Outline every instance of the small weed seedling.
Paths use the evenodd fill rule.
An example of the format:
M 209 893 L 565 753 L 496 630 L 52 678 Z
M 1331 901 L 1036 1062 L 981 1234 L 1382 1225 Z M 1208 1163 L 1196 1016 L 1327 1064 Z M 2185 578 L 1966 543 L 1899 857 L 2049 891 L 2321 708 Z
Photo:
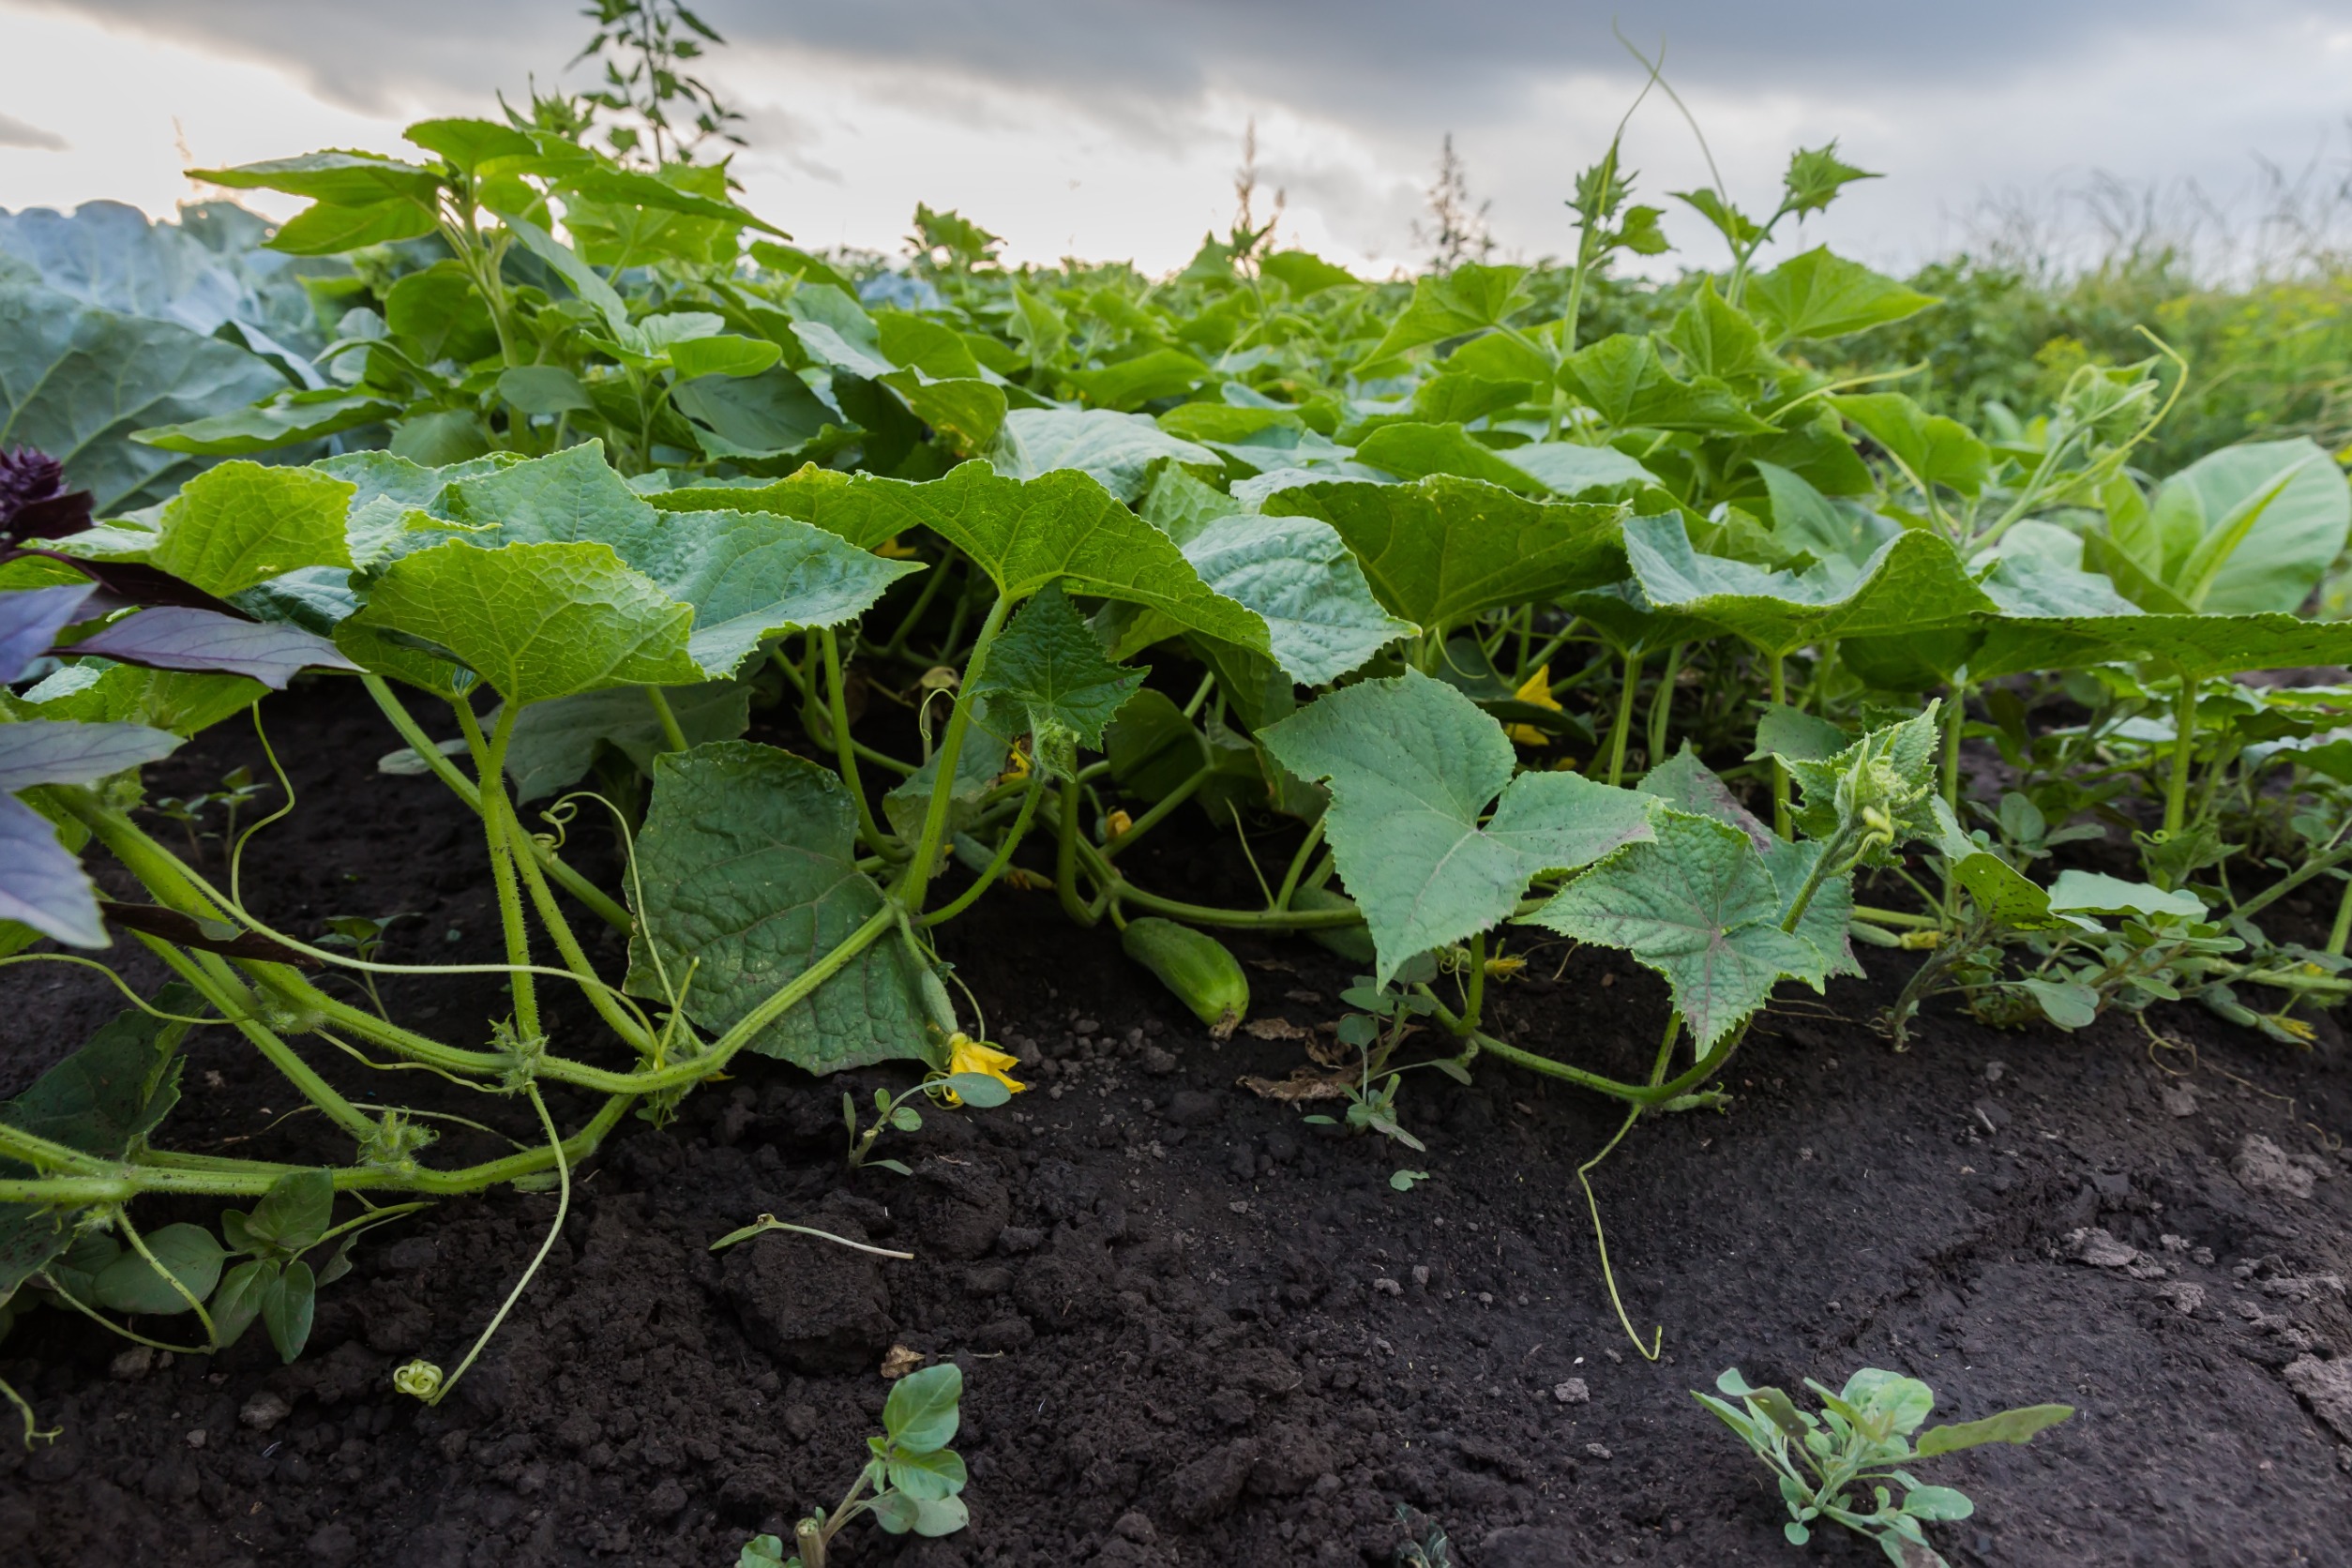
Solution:
M 927 1074 L 922 1082 L 894 1097 L 884 1088 L 874 1091 L 875 1119 L 861 1130 L 854 1097 L 846 1091 L 842 1096 L 842 1110 L 849 1139 L 846 1166 L 853 1171 L 869 1165 L 904 1176 L 912 1174 L 910 1167 L 895 1159 L 869 1159 L 871 1150 L 886 1129 L 911 1133 L 920 1130 L 923 1118 L 910 1102 L 924 1095 L 945 1107 L 998 1108 L 1027 1086 L 1009 1076 L 1018 1060 L 989 1045 L 957 1033 L 950 1036 L 948 1070 Z
M 1789 1542 L 1803 1545 L 1811 1537 L 1811 1521 L 1825 1516 L 1875 1539 L 1897 1568 L 1945 1568 L 1945 1560 L 1927 1544 L 1922 1524 L 1968 1518 L 1975 1509 L 1969 1498 L 1953 1488 L 1921 1485 L 1902 1467 L 1909 1462 L 1994 1441 L 2020 1443 L 2073 1414 L 2073 1407 L 2051 1404 L 2014 1409 L 1974 1422 L 1932 1427 L 1911 1440 L 1933 1409 L 1934 1394 L 1924 1382 L 1881 1369 L 1864 1368 L 1852 1375 L 1840 1394 L 1808 1379 L 1823 1408 L 1819 1414 L 1802 1410 L 1779 1389 L 1751 1387 L 1735 1367 L 1718 1377 L 1717 1390 L 1741 1402 L 1741 1406 L 1693 1390 L 1694 1397 L 1730 1426 L 1772 1470 L 1792 1519 L 1783 1528 Z M 1848 1488 L 1870 1485 L 1873 1510 L 1861 1513 L 1847 1501 Z M 1894 1482 L 1906 1494 L 1898 1505 L 1885 1483 Z
M 1394 1568 L 1457 1568 L 1448 1534 L 1437 1521 L 1400 1503 L 1396 1510 L 1397 1520 L 1409 1538 L 1397 1547 L 1393 1560 Z
M 912 1373 L 895 1384 L 883 1409 L 883 1434 L 867 1440 L 871 1457 L 842 1501 L 829 1513 L 813 1515 L 795 1525 L 793 1557 L 784 1557 L 784 1543 L 775 1535 L 755 1536 L 742 1550 L 737 1568 L 825 1568 L 830 1545 L 842 1529 L 862 1514 L 870 1513 L 884 1532 L 931 1537 L 951 1534 L 968 1523 L 968 1512 L 959 1495 L 966 1482 L 965 1462 L 946 1446 L 957 1430 L 962 1380 L 960 1368 L 946 1363 Z

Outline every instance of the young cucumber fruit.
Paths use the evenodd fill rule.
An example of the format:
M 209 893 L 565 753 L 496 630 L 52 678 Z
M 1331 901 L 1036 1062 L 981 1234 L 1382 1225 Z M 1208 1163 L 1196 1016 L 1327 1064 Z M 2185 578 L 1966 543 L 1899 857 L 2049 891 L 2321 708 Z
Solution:
M 1198 930 L 1163 918 L 1146 917 L 1131 921 L 1122 937 L 1125 955 L 1146 967 L 1203 1021 L 1216 1039 L 1228 1038 L 1247 1014 L 1250 988 L 1240 964 L 1219 941 Z

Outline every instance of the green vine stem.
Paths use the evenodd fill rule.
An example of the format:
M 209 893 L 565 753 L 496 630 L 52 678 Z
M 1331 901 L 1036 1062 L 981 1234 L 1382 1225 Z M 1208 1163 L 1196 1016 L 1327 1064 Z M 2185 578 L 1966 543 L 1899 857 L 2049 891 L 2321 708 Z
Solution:
M 1624 655 L 1624 672 L 1608 743 L 1606 782 L 1612 787 L 1619 785 L 1622 777 L 1633 712 L 1636 700 L 1645 654 L 1636 651 Z
M 1099 917 L 1088 906 L 1078 886 L 1077 868 L 1080 844 L 1078 823 L 1080 809 L 1080 788 L 1077 779 L 1066 779 L 1062 783 L 1057 803 L 1055 882 L 1057 897 L 1065 914 L 1081 927 L 1093 927 Z
M 1591 1172 L 1611 1154 L 1641 1117 L 1646 1108 L 1637 1104 L 1631 1107 L 1614 1134 L 1596 1153 L 1578 1167 L 1576 1175 L 1587 1199 L 1604 1281 L 1623 1332 L 1647 1361 L 1657 1362 L 1662 1349 L 1663 1324 L 1656 1326 L 1651 1342 L 1645 1347 L 1632 1324 L 1616 1282 L 1597 1199 L 1590 1180 Z M 1681 1014 L 1671 1014 L 1653 1063 L 1650 1082 L 1654 1086 L 1662 1080 L 1682 1025 Z
M 2197 683 L 2184 672 L 2180 676 L 2180 691 L 2175 704 L 2175 736 L 2164 804 L 2164 831 L 2169 836 L 2178 835 L 2185 825 L 2187 794 L 2194 754 L 2197 710 Z
M 844 676 L 836 632 L 827 626 L 818 634 L 825 670 L 830 727 L 841 779 L 856 807 L 860 837 L 870 852 L 890 860 L 905 855 L 905 848 L 895 836 L 883 831 L 876 821 L 859 771 L 857 751 L 851 737 Z
M 148 1264 L 194 1312 L 204 1332 L 206 1345 L 216 1347 L 219 1346 L 219 1335 L 211 1315 L 203 1303 L 177 1275 L 164 1266 L 152 1251 L 143 1237 L 130 1220 L 127 1208 L 117 1204 L 110 1217 L 120 1229 L 133 1251 Z
M 545 1261 L 567 1218 L 571 1190 L 570 1163 L 565 1157 L 563 1140 L 536 1086 L 528 1082 L 522 1086 L 545 1130 L 559 1185 L 556 1213 L 542 1244 L 519 1280 L 454 1371 L 439 1383 L 426 1402 L 436 1406 L 450 1393 L 494 1336 Z
M 650 685 L 642 687 L 655 713 L 664 737 L 664 750 L 671 752 L 683 752 L 689 748 L 687 740 L 672 707 L 663 690 L 657 686 Z
M 1214 763 L 1204 766 L 1188 776 L 1132 822 L 1128 827 L 1110 837 L 1101 846 L 1100 854 L 1107 863 L 1132 847 L 1188 800 L 1213 777 L 1216 770 Z
M 1557 1078 L 1623 1101 L 1646 1107 L 1659 1107 L 1698 1089 L 1728 1062 L 1745 1033 L 1744 1025 L 1728 1033 L 1709 1053 L 1682 1074 L 1662 1084 L 1646 1085 L 1628 1083 L 1565 1064 L 1511 1045 L 1481 1031 L 1472 1036 L 1483 1051 L 1548 1077 Z M 1451 1019 L 1440 1008 L 1441 1022 Z
M 927 928 L 950 921 L 968 910 L 1005 871 L 1018 846 L 1029 831 L 1044 792 L 1045 776 L 1042 770 L 1033 771 L 1016 818 L 1003 837 L 989 863 L 962 893 L 942 907 L 920 917 L 916 924 Z
M 1957 814 L 1960 802 L 1960 772 L 1961 747 L 1966 719 L 1967 684 L 1961 675 L 1955 674 L 1950 683 L 1949 705 L 1945 712 L 1941 776 L 1942 793 L 1947 807 Z
M 526 1043 L 542 1039 L 535 977 L 529 972 L 532 963 L 529 928 L 520 893 L 513 832 L 509 828 L 512 813 L 504 777 L 505 760 L 520 708 L 511 702 L 501 706 L 492 733 L 486 741 L 470 706 L 462 701 L 452 704 L 475 761 L 493 882 L 509 966 L 515 1026 L 519 1038 Z
M 1776 754 L 1771 761 L 1771 771 L 1774 832 L 1784 839 L 1792 837 L 1791 779 L 1785 764 Z M 1774 707 L 1786 706 L 1787 699 L 1785 658 L 1777 653 L 1767 656 L 1770 701 Z
M 217 1008 L 297 1091 L 348 1134 L 364 1142 L 377 1132 L 377 1121 L 351 1103 L 256 1016 L 253 1001 L 215 955 L 189 955 L 147 933 L 133 932 L 135 938 Z
M 1646 761 L 1653 769 L 1664 761 L 1670 731 L 1672 698 L 1685 655 L 1686 644 L 1677 642 L 1670 649 L 1654 691 L 1647 721 Z
M 1324 836 L 1327 815 L 1319 815 L 1309 827 L 1292 856 L 1274 901 L 1274 909 L 1287 912 L 1301 883 L 1303 874 Z
M 17 1410 L 23 1427 L 23 1444 L 29 1452 L 37 1441 L 44 1440 L 53 1442 L 62 1433 L 62 1427 L 40 1428 L 34 1408 L 6 1380 L 0 1380 L 0 1397 L 5 1397 Z
M 190 1170 L 99 1160 L 100 1172 L 59 1177 L 0 1179 L 0 1201 L 77 1207 L 128 1201 L 145 1192 L 228 1198 L 261 1198 L 283 1176 L 306 1167 L 267 1168 L 255 1171 Z M 330 1172 L 337 1191 L 402 1191 L 440 1197 L 469 1196 L 499 1184 L 542 1173 L 555 1164 L 557 1146 L 534 1148 L 492 1161 L 448 1171 L 380 1166 L 342 1168 Z M 593 1154 L 635 1101 L 631 1095 L 611 1096 L 589 1123 L 560 1144 L 561 1157 L 574 1167 Z M 52 1154 L 89 1157 L 38 1138 L 27 1139 L 19 1130 L 0 1125 L 0 1153 L 24 1163 L 53 1163 Z
M 944 842 L 949 813 L 957 783 L 957 767 L 971 723 L 974 691 L 984 677 L 988 655 L 1013 607 L 1011 596 L 1000 595 L 988 611 L 965 667 L 947 728 L 936 758 L 937 771 L 918 843 L 893 894 L 897 905 L 912 912 L 920 913 Z
M 481 808 L 479 793 L 471 780 L 466 779 L 418 724 L 381 675 L 364 672 L 360 678 L 362 685 L 426 767 L 477 815 Z M 560 858 L 551 847 L 532 839 L 532 855 L 559 885 L 616 929 L 628 932 L 632 925 L 628 911 Z

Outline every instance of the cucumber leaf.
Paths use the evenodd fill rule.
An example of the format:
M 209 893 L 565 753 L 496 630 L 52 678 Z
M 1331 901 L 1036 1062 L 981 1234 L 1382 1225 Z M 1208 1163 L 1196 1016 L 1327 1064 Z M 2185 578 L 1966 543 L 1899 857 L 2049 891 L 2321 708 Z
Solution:
M 1887 540 L 1850 579 L 1817 566 L 1802 573 L 1773 571 L 1746 563 L 1698 553 L 1692 546 L 1680 513 L 1627 519 L 1622 528 L 1626 555 L 1642 593 L 1652 607 L 1714 623 L 1775 656 L 1827 639 L 1876 635 L 1911 635 L 1946 626 L 1967 626 L 1975 616 L 1996 611 L 1995 602 L 1974 582 L 1947 541 L 1924 531 L 1907 530 Z
M 731 675 L 768 636 L 793 626 L 832 626 L 852 618 L 870 606 L 895 580 L 922 568 L 919 563 L 885 560 L 791 516 L 725 510 L 666 514 L 635 494 L 593 443 L 449 485 L 445 503 L 456 521 L 491 532 L 459 536 L 457 543 L 595 541 L 611 547 L 622 562 L 694 612 L 688 649 L 706 675 Z
M 1088 474 L 1121 502 L 1132 502 L 1143 491 L 1152 465 L 1164 458 L 1216 471 L 1224 467 L 1214 452 L 1162 430 L 1149 416 L 1103 409 L 1073 410 L 1056 409 L 1011 409 L 986 454 L 997 472 L 1016 480 L 1029 480 L 1067 469 Z
M 1358 369 L 1420 346 L 1497 326 L 1531 300 L 1525 285 L 1528 267 L 1466 264 L 1441 276 L 1426 276 L 1416 279 L 1411 300 L 1377 344 L 1358 363 Z
M 1374 596 L 1390 613 L 1432 632 L 1485 610 L 1601 586 L 1623 577 L 1625 557 L 1620 529 L 1623 508 L 1597 504 L 1531 501 L 1477 480 L 1438 475 L 1402 486 L 1347 481 L 1306 484 L 1274 491 L 1263 504 L 1267 515 L 1316 517 L 1333 525 L 1359 561 Z
M 1780 929 L 1786 897 L 1748 834 L 1732 824 L 1664 807 L 1654 807 L 1649 841 L 1630 843 L 1576 879 L 1526 920 L 1571 938 L 1622 949 L 1666 979 L 1698 1051 L 1703 1053 L 1766 1003 L 1774 986 L 1786 977 L 1803 977 L 1819 991 L 1824 955 L 1808 937 Z
M 1140 686 L 1148 671 L 1117 664 L 1105 656 L 1101 641 L 1056 584 L 1050 584 L 1021 606 L 994 645 L 980 679 L 971 688 L 971 698 L 982 704 L 983 721 L 1001 736 L 1011 737 L 1025 729 L 1034 737 L 1036 760 L 1057 776 L 1067 777 L 1075 771 L 1075 746 L 1100 750 L 1104 728 Z
M 859 476 L 854 480 L 807 470 L 776 486 L 744 493 L 804 518 L 865 548 L 927 527 L 963 551 L 1008 596 L 1020 599 L 1058 580 L 1068 593 L 1108 598 L 1161 611 L 1174 626 L 1269 653 L 1268 625 L 1255 611 L 1208 588 L 1171 539 L 1081 473 L 1056 471 L 1025 482 L 997 475 L 985 463 L 973 461 L 927 484 Z
M 1650 833 L 1647 803 L 1637 794 L 1562 773 L 1514 775 L 1515 752 L 1500 725 L 1455 688 L 1413 671 L 1398 678 L 1368 680 L 1335 691 L 1260 732 L 1259 740 L 1279 763 L 1303 778 L 1327 780 L 1332 792 L 1326 833 L 1349 892 L 1363 909 L 1378 951 L 1377 981 L 1385 986 L 1408 958 L 1491 928 L 1508 916 L 1536 874 L 1582 867 Z
M 1255 611 L 1265 623 L 1272 659 L 1294 681 L 1324 686 L 1359 668 L 1387 644 L 1418 629 L 1383 611 L 1342 537 L 1327 523 L 1306 516 L 1271 517 L 1250 511 L 1175 465 L 1164 465 L 1143 500 L 1142 516 L 1171 536 L 1211 590 Z M 1123 656 L 1173 633 L 1178 627 L 1167 617 L 1148 611 L 1131 621 L 1117 644 Z
M 1356 447 L 1356 460 L 1408 481 L 1438 473 L 1479 480 L 1524 494 L 1548 494 L 1549 485 L 1508 460 L 1505 455 L 1472 438 L 1460 423 L 1403 422 L 1382 426 L 1366 436 Z
M 638 843 L 637 915 L 626 988 L 638 996 L 663 997 L 663 977 L 684 990 L 686 1014 L 707 1031 L 724 1031 L 826 955 L 883 906 L 883 891 L 855 867 L 856 811 L 844 787 L 828 769 L 774 747 L 731 740 L 662 755 L 655 762 L 652 802 Z M 821 1073 L 896 1059 L 930 1057 L 953 1021 L 938 981 L 904 937 L 886 935 L 763 1031 L 749 1048 Z
M 1773 347 L 1793 339 L 1832 339 L 1907 318 L 1939 302 L 1935 298 L 1830 252 L 1825 247 L 1797 255 L 1750 280 L 1744 304 L 1765 327 Z
M 337 627 L 337 645 L 360 663 L 440 690 L 450 689 L 430 674 L 420 676 L 417 654 L 425 655 L 424 670 L 445 658 L 476 674 L 509 702 L 531 703 L 615 686 L 693 684 L 704 673 L 687 652 L 692 611 L 626 566 L 608 544 L 516 543 L 491 550 L 451 547 L 430 549 L 398 561 L 376 580 L 366 607 Z
M 190 480 L 161 513 L 157 541 L 147 552 L 147 563 L 222 598 L 303 566 L 352 566 L 345 523 L 354 487 L 314 470 L 228 461 Z

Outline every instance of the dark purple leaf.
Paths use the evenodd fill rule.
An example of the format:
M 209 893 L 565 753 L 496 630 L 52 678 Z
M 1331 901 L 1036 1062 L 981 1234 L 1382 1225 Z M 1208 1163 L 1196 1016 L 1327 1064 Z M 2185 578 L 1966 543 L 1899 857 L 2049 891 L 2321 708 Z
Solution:
M 95 590 L 93 584 L 67 585 L 0 594 L 0 686 L 15 681 L 34 659 L 46 652 L 57 633 L 75 620 Z
M 110 609 L 135 605 L 197 607 L 226 614 L 235 614 L 234 607 L 166 572 L 142 563 L 115 560 L 91 560 L 37 547 L 0 552 L 0 562 L 17 554 L 38 555 L 70 565 L 95 580 L 113 602 Z
M 243 675 L 279 690 L 302 669 L 312 667 L 355 671 L 359 668 L 325 639 L 294 626 L 258 623 L 198 609 L 170 607 L 143 610 L 73 644 L 72 651 L 159 669 L 225 672 Z
M 182 744 L 182 738 L 167 731 L 129 722 L 87 723 L 65 720 L 38 719 L 0 725 L 0 792 L 10 792 L 40 784 L 83 784 L 166 757 Z
M 88 529 L 93 522 L 93 494 L 83 490 L 21 505 L 7 526 L 8 533 L 15 538 L 58 538 Z
M 319 960 L 261 934 L 244 931 L 221 922 L 201 921 L 183 912 L 158 905 L 129 904 L 102 899 L 99 905 L 106 917 L 124 928 L 143 932 L 181 946 L 194 948 L 228 957 L 316 968 Z
M 0 918 L 15 920 L 70 945 L 100 948 L 110 943 L 101 925 L 93 888 L 75 856 L 62 846 L 50 821 L 12 796 L 0 795 Z

